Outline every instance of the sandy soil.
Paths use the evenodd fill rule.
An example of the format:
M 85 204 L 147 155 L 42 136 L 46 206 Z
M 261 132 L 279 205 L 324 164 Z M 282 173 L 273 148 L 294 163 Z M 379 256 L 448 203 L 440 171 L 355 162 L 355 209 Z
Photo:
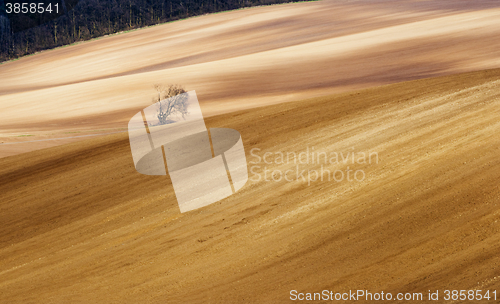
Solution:
M 19 141 L 18 135 L 34 135 L 34 139 L 59 138 L 68 132 L 92 132 L 97 129 L 124 128 L 132 113 L 150 104 L 153 83 L 179 83 L 197 91 L 205 115 L 214 115 L 243 109 L 407 80 L 489 68 L 500 67 L 500 9 L 497 1 L 338 1 L 333 0 L 255 8 L 198 17 L 113 36 L 45 52 L 0 65 L 0 142 Z M 59 143 L 53 142 L 5 146 L 0 144 L 0 158 Z
M 207 119 L 207 127 L 231 127 L 241 132 L 249 163 L 250 180 L 237 194 L 199 210 L 180 215 L 169 178 L 144 176 L 134 171 L 127 134 L 116 134 L 0 159 L 0 303 L 239 303 L 288 302 L 291 290 L 316 293 L 326 289 L 338 292 L 360 289 L 387 293 L 440 291 L 442 304 L 445 289 L 500 290 L 500 147 L 500 73 L 499 69 L 414 81 L 214 116 Z M 265 170 L 294 170 L 294 163 L 256 163 L 254 154 L 313 151 L 320 152 L 378 152 L 378 162 L 330 164 L 326 162 L 302 164 L 299 170 L 347 170 L 363 170 L 367 177 L 361 181 L 316 180 L 309 184 L 292 173 L 288 177 L 293 182 L 256 180 Z M 275 172 L 268 179 L 278 179 L 279 174 Z M 499 303 L 491 300 L 480 303 Z

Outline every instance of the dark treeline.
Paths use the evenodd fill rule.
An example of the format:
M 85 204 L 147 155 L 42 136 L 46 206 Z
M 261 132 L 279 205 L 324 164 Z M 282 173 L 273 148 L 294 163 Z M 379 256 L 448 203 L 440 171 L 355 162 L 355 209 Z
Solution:
M 0 42 L 1 46 L 0 61 L 12 59 L 44 50 L 113 33 L 203 14 L 254 6 L 291 2 L 296 0 L 79 0 L 72 10 L 68 10 L 55 20 L 49 21 L 41 25 L 17 32 L 11 28 L 5 9 L 0 16 Z

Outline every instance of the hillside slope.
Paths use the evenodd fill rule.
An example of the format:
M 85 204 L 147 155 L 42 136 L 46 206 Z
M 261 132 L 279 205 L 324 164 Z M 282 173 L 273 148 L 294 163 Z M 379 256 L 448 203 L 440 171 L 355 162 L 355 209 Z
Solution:
M 131 116 L 151 103 L 154 83 L 180 83 L 190 90 L 196 90 L 205 115 L 213 115 L 266 105 L 315 97 L 391 83 L 500 67 L 500 6 L 498 1 L 475 1 L 459 0 L 425 1 L 414 0 L 352 1 L 324 0 L 320 1 L 253 8 L 203 16 L 107 37 L 45 52 L 0 65 L 0 143 L 24 141 L 19 135 L 32 135 L 29 140 L 67 137 L 75 132 L 86 134 L 98 130 L 102 133 L 125 127 Z M 0 157 L 11 155 L 59 143 L 55 142 L 0 145 Z
M 423 292 L 448 289 L 499 289 L 500 250 L 500 70 L 484 71 L 409 82 L 215 116 L 207 119 L 207 127 L 231 127 L 241 132 L 251 173 L 248 183 L 235 195 L 196 211 L 180 214 L 169 178 L 140 175 L 135 171 L 126 134 L 117 134 L 0 159 L 0 303 L 212 303 L 289 302 L 290 291 L 317 292 L 328 289 L 340 292 L 362 289 L 378 292 Z M 308 150 L 319 152 L 378 152 L 378 163 L 309 163 L 300 165 L 300 170 L 320 170 L 321 165 L 330 170 L 364 170 L 364 181 L 304 181 L 295 174 L 295 163 L 282 164 L 272 161 L 278 152 L 304 152 Z M 257 174 L 264 174 L 264 166 L 269 170 L 292 170 L 288 181 L 257 181 Z M 266 159 L 272 163 L 255 163 L 266 151 L 274 154 Z

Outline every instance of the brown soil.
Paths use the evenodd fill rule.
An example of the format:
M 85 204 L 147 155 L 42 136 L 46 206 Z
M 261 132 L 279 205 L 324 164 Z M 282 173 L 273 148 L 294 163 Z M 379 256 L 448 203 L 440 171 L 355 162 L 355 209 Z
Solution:
M 247 184 L 235 195 L 196 211 L 180 214 L 169 178 L 140 175 L 135 171 L 126 134 L 110 135 L 0 159 L 0 303 L 253 303 L 290 301 L 290 291 L 317 292 L 327 289 L 339 292 L 362 289 L 378 292 L 424 292 L 440 289 L 441 301 L 445 289 L 500 290 L 500 146 L 500 70 L 484 71 L 402 83 L 210 117 L 206 126 L 235 128 L 242 134 L 250 170 L 256 158 L 250 154 L 251 149 L 261 157 L 266 152 L 304 152 L 307 148 L 327 152 L 378 152 L 379 163 L 324 165 L 328 170 L 364 170 L 366 178 L 360 182 L 326 180 L 313 182 L 257 181 L 253 173 Z M 271 170 L 295 169 L 295 164 L 262 164 L 252 172 L 263 173 L 264 166 Z M 320 170 L 320 164 L 301 165 L 301 170 Z
M 15 142 L 18 135 L 27 134 L 34 135 L 35 139 L 58 138 L 70 131 L 123 128 L 134 113 L 150 104 L 154 82 L 179 83 L 197 91 L 204 115 L 215 115 L 245 109 L 403 81 L 500 67 L 500 7 L 497 1 L 467 1 L 461 0 L 419 1 L 415 0 L 351 1 L 325 0 L 254 8 L 197 17 L 112 36 L 44 52 L 0 65 L 0 142 Z M 60 143 L 51 141 L 43 144 L 37 143 L 6 146 L 0 145 L 0 158 Z

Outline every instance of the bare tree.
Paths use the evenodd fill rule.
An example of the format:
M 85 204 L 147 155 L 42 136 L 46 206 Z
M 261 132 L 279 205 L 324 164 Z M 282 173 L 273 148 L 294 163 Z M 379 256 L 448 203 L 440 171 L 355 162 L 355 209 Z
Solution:
M 168 118 L 176 114 L 180 114 L 184 118 L 188 113 L 187 109 L 188 105 L 187 101 L 188 101 L 187 95 L 182 93 L 187 93 L 182 86 L 173 84 L 168 85 L 156 84 L 155 83 L 154 87 L 158 94 L 153 98 L 153 103 L 158 103 L 157 117 L 161 125 L 170 123 L 170 121 Z

